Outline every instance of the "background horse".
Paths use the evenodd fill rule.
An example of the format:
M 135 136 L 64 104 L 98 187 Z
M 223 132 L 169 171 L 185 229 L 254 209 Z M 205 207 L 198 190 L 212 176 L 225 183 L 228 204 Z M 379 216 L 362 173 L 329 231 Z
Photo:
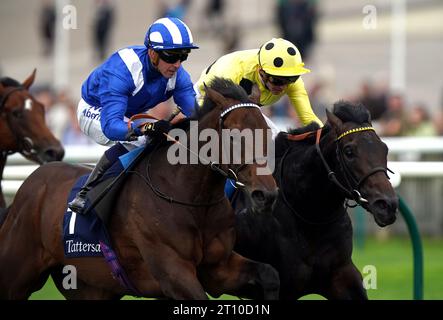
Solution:
M 236 199 L 236 217 L 237 239 L 235 250 L 246 257 L 271 264 L 279 271 L 281 283 L 280 299 L 296 299 L 304 295 L 313 293 L 321 295 L 329 299 L 368 299 L 362 284 L 362 276 L 352 261 L 352 225 L 344 205 L 346 198 L 355 199 L 367 210 L 372 213 L 377 224 L 382 227 L 395 222 L 398 199 L 387 177 L 387 147 L 380 139 L 372 128 L 368 111 L 363 106 L 340 102 L 335 104 L 333 114 L 327 112 L 327 122 L 321 133 L 318 151 L 316 144 L 316 132 L 308 134 L 307 138 L 297 141 L 304 136 L 298 135 L 316 129 L 317 125 L 311 125 L 300 130 L 294 130 L 289 134 L 281 132 L 276 140 L 276 168 L 274 176 L 280 189 L 278 200 L 272 214 L 254 215 L 243 209 L 248 206 L 241 197 Z
M 34 81 L 36 70 L 21 84 L 12 78 L 4 78 L 0 79 L 0 182 L 2 177 L 4 167 L 6 163 L 7 155 L 18 152 L 30 160 L 40 164 L 52 161 L 61 160 L 64 155 L 64 150 L 61 144 L 53 135 L 45 124 L 45 113 L 44 106 L 32 97 L 28 90 Z M 5 203 L 3 193 L 0 186 L 0 208 L 5 207 Z
M 231 169 L 241 181 L 257 206 L 267 203 L 272 204 L 271 197 L 275 200 L 277 189 L 272 175 L 256 176 L 257 164 L 239 165 L 219 165 L 215 171 L 207 163 L 171 165 L 167 159 L 168 144 L 163 144 L 135 165 L 133 173 L 127 177 L 114 206 L 108 230 L 114 242 L 113 246 L 123 267 L 132 283 L 143 297 L 166 297 L 176 299 L 208 299 L 205 291 L 215 297 L 225 293 L 241 295 L 255 293 L 256 298 L 274 299 L 278 297 L 279 280 L 277 272 L 271 266 L 246 259 L 232 251 L 235 242 L 234 213 L 224 194 L 225 174 Z M 86 173 L 87 169 L 64 163 L 50 163 L 40 167 L 27 179 L 19 190 L 0 231 L 0 298 L 23 299 L 42 287 L 50 273 L 58 288 L 67 299 L 104 299 L 119 298 L 131 292 L 113 279 L 104 259 L 100 257 L 75 258 L 65 259 L 62 241 L 62 222 L 68 194 L 77 178 Z M 215 80 L 211 88 L 207 89 L 207 98 L 199 116 L 198 130 L 216 129 L 220 139 L 222 128 L 252 129 L 267 130 L 267 125 L 258 107 L 239 103 L 248 101 L 243 89 L 229 81 Z M 78 290 L 67 290 L 62 287 L 64 265 L 76 266 Z M 165 198 L 155 194 L 171 195 Z M 262 143 L 266 151 L 266 139 Z

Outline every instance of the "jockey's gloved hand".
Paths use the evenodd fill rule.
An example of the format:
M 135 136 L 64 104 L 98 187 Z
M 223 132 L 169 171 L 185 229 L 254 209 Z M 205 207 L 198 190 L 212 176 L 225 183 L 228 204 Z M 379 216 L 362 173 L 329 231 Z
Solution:
M 146 135 L 152 138 L 162 139 L 166 138 L 164 134 L 164 133 L 168 133 L 170 129 L 170 122 L 166 120 L 159 120 L 156 122 L 150 122 L 146 123 L 139 127 L 142 133 L 142 134 Z

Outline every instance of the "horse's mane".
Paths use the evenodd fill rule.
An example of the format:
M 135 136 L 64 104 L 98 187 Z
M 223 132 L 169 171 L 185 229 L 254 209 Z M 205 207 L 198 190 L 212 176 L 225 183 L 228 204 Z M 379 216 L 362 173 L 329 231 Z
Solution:
M 333 109 L 333 113 L 340 119 L 344 122 L 353 122 L 358 124 L 371 123 L 370 114 L 366 107 L 361 103 L 352 103 L 344 100 L 340 100 L 334 104 Z
M 3 86 L 8 87 L 20 87 L 21 85 L 21 83 L 20 83 L 14 79 L 13 79 L 9 77 L 2 77 L 4 78 L 0 78 L 0 82 Z
M 234 99 L 240 102 L 250 102 L 246 92 L 242 87 L 236 84 L 232 80 L 224 78 L 216 77 L 207 84 L 208 87 L 211 88 L 219 93 L 224 97 Z M 192 116 L 183 120 L 175 125 L 173 128 L 188 129 L 190 121 L 195 120 L 199 120 L 203 118 L 208 113 L 213 110 L 216 105 L 213 101 L 209 99 L 207 94 L 204 99 L 202 107 L 200 107 L 196 104 L 194 108 L 194 112 Z
M 246 91 L 239 85 L 235 84 L 232 80 L 224 78 L 216 77 L 208 84 L 208 87 L 212 88 L 223 96 L 227 98 L 235 99 L 242 103 L 245 102 L 249 102 L 249 100 Z M 197 109 L 196 117 L 200 119 L 209 112 L 215 107 L 215 103 L 211 100 L 206 95 L 204 99 L 203 106 L 199 109 Z
M 371 123 L 370 114 L 366 107 L 361 103 L 353 103 L 341 100 L 333 104 L 333 114 L 335 115 L 344 122 L 353 122 L 358 124 Z M 276 157 L 281 157 L 292 142 L 286 139 L 287 133 L 281 131 L 276 138 L 276 142 L 275 151 Z M 306 126 L 298 128 L 289 129 L 288 133 L 292 135 L 296 135 L 316 130 L 320 127 L 317 123 L 313 122 Z M 313 135 L 301 141 L 303 142 L 311 144 L 315 138 Z M 327 123 L 322 130 L 323 135 L 329 133 L 330 127 Z

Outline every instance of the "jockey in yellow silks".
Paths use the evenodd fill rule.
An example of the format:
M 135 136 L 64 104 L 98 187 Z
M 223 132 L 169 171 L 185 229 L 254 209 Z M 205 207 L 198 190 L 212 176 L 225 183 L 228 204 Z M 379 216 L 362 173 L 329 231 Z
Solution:
M 249 95 L 254 85 L 258 86 L 260 93 L 259 101 L 253 101 L 262 106 L 272 105 L 285 95 L 287 95 L 299 118 L 302 124 L 306 125 L 314 121 L 323 127 L 322 123 L 313 111 L 301 75 L 311 71 L 304 66 L 300 52 L 295 45 L 284 39 L 278 38 L 274 38 L 263 44 L 259 49 L 238 51 L 225 55 L 221 57 L 203 71 L 199 79 L 194 86 L 197 96 L 198 103 L 201 105 L 203 101 L 204 89 L 204 83 L 208 84 L 214 77 L 221 77 L 230 79 L 244 88 Z M 266 121 L 273 132 L 274 139 L 279 130 L 269 118 L 265 116 Z

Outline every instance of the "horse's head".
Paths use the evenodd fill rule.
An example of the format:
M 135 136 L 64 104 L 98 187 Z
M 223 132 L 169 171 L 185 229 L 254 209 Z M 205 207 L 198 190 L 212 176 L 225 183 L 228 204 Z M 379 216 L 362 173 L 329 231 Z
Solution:
M 237 187 L 243 188 L 251 199 L 254 212 L 270 212 L 277 198 L 278 190 L 271 171 L 266 166 L 268 157 L 273 156 L 267 142 L 272 142 L 272 136 L 269 128 L 258 106 L 249 101 L 245 91 L 240 87 L 229 80 L 217 78 L 211 82 L 211 86 L 206 88 L 206 97 L 216 105 L 211 107 L 218 109 L 218 127 L 221 132 L 220 157 L 220 163 L 225 166 L 228 177 L 234 180 Z
M 334 137 L 336 142 L 336 157 L 338 164 L 336 172 L 340 172 L 339 177 L 343 184 L 365 209 L 372 213 L 377 224 L 382 227 L 393 223 L 396 219 L 396 213 L 398 206 L 398 198 L 387 176 L 387 160 L 388 148 L 380 139 L 372 127 L 368 110 L 362 104 L 354 105 L 344 102 L 339 102 L 334 105 L 333 113 L 327 112 L 327 124 L 332 128 L 331 133 Z
M 1 137 L 0 148 L 4 151 L 19 152 L 30 160 L 41 164 L 47 162 L 61 160 L 64 155 L 64 150 L 61 144 L 53 135 L 45 124 L 45 113 L 44 106 L 32 97 L 28 90 L 35 78 L 36 69 L 22 84 L 10 78 L 1 79 L 0 83 L 0 109 Z

